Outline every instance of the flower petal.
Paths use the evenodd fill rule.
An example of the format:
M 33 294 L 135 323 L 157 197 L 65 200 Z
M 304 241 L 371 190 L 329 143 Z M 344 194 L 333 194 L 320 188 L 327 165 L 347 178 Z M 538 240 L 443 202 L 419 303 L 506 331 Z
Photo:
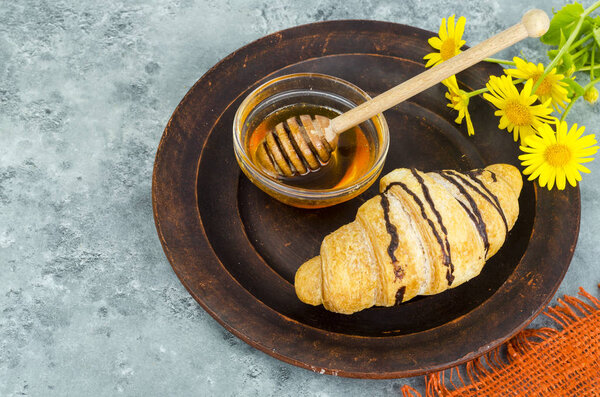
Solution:
M 548 184 L 548 190 L 552 190 L 553 186 L 554 187 L 556 179 L 556 169 L 552 167 L 549 167 Z
M 572 167 L 568 166 L 565 167 L 565 172 L 566 178 L 570 185 L 574 187 L 576 186 L 577 182 L 576 175 L 577 171 Z
M 438 37 L 432 37 L 428 39 L 428 41 L 429 45 L 435 49 L 440 50 L 442 45 L 442 42 L 440 38 Z
M 455 15 L 453 15 L 448 18 L 447 29 L 448 27 L 448 37 L 450 38 L 454 38 L 455 36 Z
M 566 185 L 566 177 L 564 169 L 562 167 L 557 169 L 556 176 L 556 185 L 559 191 L 560 190 L 564 190 Z
M 467 111 L 466 115 L 466 119 L 468 134 L 469 136 L 473 136 L 475 134 L 474 129 L 471 118 L 469 113 Z
M 462 15 L 458 20 L 456 25 L 455 32 L 455 40 L 457 41 L 461 41 L 462 35 L 464 34 L 464 30 L 466 22 L 466 18 Z
M 446 25 L 446 20 L 447 19 L 443 18 L 439 29 L 439 36 L 442 41 L 446 40 L 448 37 Z

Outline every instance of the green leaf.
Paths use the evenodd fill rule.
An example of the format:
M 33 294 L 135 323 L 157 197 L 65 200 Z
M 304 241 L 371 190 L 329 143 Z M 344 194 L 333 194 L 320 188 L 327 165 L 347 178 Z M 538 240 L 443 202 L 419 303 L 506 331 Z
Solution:
M 578 33 L 576 40 L 591 32 L 595 25 L 592 23 L 586 18 L 582 24 L 582 25 Z
M 564 67 L 567 69 L 569 69 L 573 64 L 573 60 L 571 54 L 567 52 L 565 52 L 562 57 Z
M 548 31 L 540 39 L 543 43 L 551 45 L 559 45 L 560 41 L 561 29 L 565 36 L 569 36 L 574 28 L 579 18 L 584 11 L 583 5 L 576 3 L 572 4 L 567 4 L 552 17 Z
M 565 37 L 565 33 L 561 28 L 560 30 L 560 40 L 558 42 L 558 48 L 564 46 L 567 41 L 567 38 Z
M 574 93 L 578 96 L 579 96 L 583 95 L 585 91 L 583 87 L 572 79 L 573 78 L 564 78 L 562 81 L 568 84 L 569 89 L 570 88 L 569 92 L 570 91 Z
M 600 26 L 600 15 L 599 15 L 594 18 L 590 17 L 592 16 L 587 16 L 584 21 L 585 24 L 589 26 L 589 28 L 590 32 L 593 28 Z
M 559 51 L 558 49 L 548 50 L 547 54 L 550 60 L 553 60 L 555 58 Z
M 565 75 L 567 75 L 568 70 L 569 69 L 565 67 L 564 64 L 560 64 L 555 68 L 557 69 L 557 73 Z
M 560 31 L 560 35 L 559 44 L 558 43 L 559 48 L 563 46 L 566 42 L 566 40 L 563 29 L 561 27 Z
M 575 67 L 578 69 L 584 66 L 588 60 L 589 59 L 590 51 L 586 51 L 585 53 L 578 58 L 577 59 L 575 62 Z

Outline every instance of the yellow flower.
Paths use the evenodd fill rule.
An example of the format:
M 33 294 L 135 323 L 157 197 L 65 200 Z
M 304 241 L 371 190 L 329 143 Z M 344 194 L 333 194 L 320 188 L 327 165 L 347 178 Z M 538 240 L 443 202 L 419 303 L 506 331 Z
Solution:
M 541 187 L 547 186 L 550 191 L 556 182 L 558 190 L 564 190 L 567 181 L 573 186 L 582 179 L 580 172 L 591 173 L 582 163 L 593 161 L 592 155 L 596 154 L 599 148 L 593 134 L 581 137 L 586 127 L 582 126 L 578 128 L 578 124 L 573 124 L 567 133 L 568 127 L 566 122 L 562 121 L 557 124 L 556 134 L 550 126 L 546 124 L 541 127 L 537 135 L 533 135 L 527 138 L 524 146 L 519 147 L 525 154 L 518 156 L 526 168 L 522 173 L 529 176 L 528 181 L 539 177 L 539 183 Z
M 494 114 L 501 117 L 498 128 L 505 129 L 513 133 L 515 142 L 520 138 L 523 144 L 524 138 L 535 133 L 538 128 L 545 123 L 554 122 L 556 118 L 549 116 L 553 110 L 550 106 L 551 99 L 546 100 L 543 104 L 533 105 L 538 98 L 536 95 L 531 94 L 533 84 L 533 80 L 528 80 L 520 93 L 515 86 L 511 77 L 505 76 L 498 77 L 494 76 L 490 76 L 490 80 L 486 85 L 490 93 L 483 94 L 484 98 L 490 102 L 498 109 Z
M 469 98 L 466 92 L 459 89 L 456 78 L 454 75 L 449 78 L 442 81 L 442 83 L 448 88 L 448 92 L 444 96 L 451 101 L 447 106 L 458 111 L 458 117 L 454 120 L 458 125 L 462 124 L 463 117 L 466 121 L 469 136 L 474 135 L 474 130 L 471 118 L 468 110 Z
M 545 76 L 535 93 L 539 97 L 541 102 L 545 102 L 549 98 L 551 98 L 553 107 L 557 112 L 561 113 L 562 111 L 571 100 L 568 98 L 567 83 L 563 82 L 564 75 L 556 73 L 556 67 Z M 527 62 L 515 56 L 513 60 L 516 64 L 516 69 L 508 69 L 504 71 L 513 78 L 533 79 L 534 86 L 544 71 L 544 66 L 540 62 L 537 66 L 531 62 Z
M 460 49 L 465 43 L 462 37 L 464 30 L 466 19 L 461 16 L 455 25 L 455 16 L 453 15 L 448 18 L 448 25 L 446 28 L 446 19 L 442 18 L 442 23 L 439 30 L 439 37 L 433 37 L 428 40 L 429 44 L 435 49 L 440 51 L 438 52 L 433 52 L 425 56 L 424 59 L 427 60 L 426 67 L 430 67 L 447 60 L 461 52 Z

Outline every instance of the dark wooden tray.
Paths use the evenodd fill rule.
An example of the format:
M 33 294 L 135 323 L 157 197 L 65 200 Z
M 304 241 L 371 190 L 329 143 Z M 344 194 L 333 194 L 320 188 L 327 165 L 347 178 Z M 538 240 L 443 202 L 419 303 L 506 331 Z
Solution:
M 240 102 L 250 90 L 273 76 L 302 71 L 312 71 L 338 76 L 375 95 L 424 70 L 422 57 L 431 50 L 426 41 L 433 33 L 404 25 L 371 21 L 336 21 L 305 25 L 269 35 L 234 52 L 211 69 L 190 89 L 175 111 L 166 128 L 157 151 L 152 190 L 155 221 L 164 251 L 179 279 L 201 306 L 229 331 L 251 345 L 279 359 L 318 372 L 350 377 L 379 378 L 404 377 L 442 369 L 471 359 L 499 345 L 529 323 L 551 299 L 569 266 L 578 235 L 580 215 L 580 194 L 578 188 L 550 192 L 526 181 L 520 199 L 521 216 L 501 250 L 487 263 L 481 275 L 459 287 L 435 296 L 420 297 L 394 308 L 372 308 L 347 317 L 299 302 L 292 287 L 295 271 L 302 262 L 318 253 L 322 237 L 354 218 L 357 208 L 376 192 L 377 184 L 357 199 L 328 209 L 302 210 L 283 205 L 261 192 L 241 173 L 234 158 L 232 144 L 232 119 Z M 499 162 L 517 164 L 518 147 L 508 132 L 498 130 L 492 107 L 477 97 L 470 105 L 477 136 L 470 137 L 453 123 L 455 113 L 445 106 L 444 87 L 438 85 L 385 113 L 391 132 L 391 144 L 384 173 L 401 166 L 428 170 L 447 168 L 464 170 Z M 503 71 L 495 65 L 479 64 L 458 76 L 466 86 L 480 88 L 490 74 L 500 75 Z

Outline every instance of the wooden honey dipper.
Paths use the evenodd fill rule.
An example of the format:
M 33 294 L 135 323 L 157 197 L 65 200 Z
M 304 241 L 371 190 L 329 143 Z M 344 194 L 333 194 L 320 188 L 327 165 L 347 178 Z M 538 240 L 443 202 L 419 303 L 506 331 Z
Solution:
M 322 116 L 303 115 L 290 118 L 276 125 L 259 144 L 256 151 L 256 158 L 269 174 L 287 177 L 304 174 L 311 170 L 316 170 L 327 163 L 337 146 L 339 134 L 365 121 L 463 70 L 528 37 L 540 37 L 548 30 L 550 21 L 546 13 L 538 8 L 525 13 L 519 23 L 438 65 L 402 83 L 366 102 L 332 119 Z

